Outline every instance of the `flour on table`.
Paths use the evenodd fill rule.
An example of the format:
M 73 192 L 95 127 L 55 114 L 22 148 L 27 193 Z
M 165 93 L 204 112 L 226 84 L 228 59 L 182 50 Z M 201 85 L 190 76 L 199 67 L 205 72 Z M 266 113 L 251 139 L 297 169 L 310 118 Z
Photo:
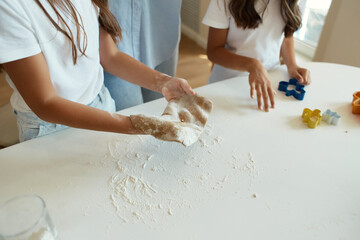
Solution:
M 214 134 L 214 127 L 208 123 L 204 128 L 203 132 L 197 143 L 185 149 L 181 145 L 164 142 L 160 142 L 153 138 L 144 137 L 140 138 L 130 136 L 125 142 L 121 138 L 116 142 L 109 143 L 109 152 L 107 156 L 115 165 L 113 176 L 109 179 L 108 183 L 110 190 L 110 201 L 114 208 L 118 217 L 125 223 L 137 223 L 141 222 L 151 227 L 162 227 L 171 218 L 175 216 L 181 216 L 188 213 L 187 209 L 191 209 L 201 205 L 210 199 L 223 199 L 225 195 L 231 192 L 233 197 L 239 197 L 250 178 L 250 184 L 259 173 L 252 153 L 235 150 L 232 155 L 227 154 L 224 159 L 224 138 Z M 253 190 L 249 188 L 250 196 L 254 196 Z
M 206 175 L 201 175 L 200 178 L 202 180 L 207 180 L 208 178 L 208 176 Z
M 230 177 L 226 176 L 222 179 L 223 184 L 224 183 L 228 180 L 228 178 Z
M 245 165 L 242 167 L 242 171 L 246 172 L 249 176 L 254 177 L 258 176 L 258 172 L 259 173 L 255 164 L 255 162 L 253 158 L 251 151 L 249 154 L 249 158 Z
M 218 136 L 214 139 L 217 143 L 221 143 L 223 140 L 223 138 L 219 136 Z
M 173 215 L 173 213 L 171 209 L 168 209 L 168 213 L 169 215 Z
M 257 176 L 258 176 L 259 172 L 257 169 L 255 162 L 255 161 L 251 152 L 248 153 L 248 158 L 246 162 L 244 163 L 240 162 L 239 160 L 240 160 L 236 153 L 234 152 L 232 156 L 232 159 L 236 161 L 229 162 L 231 165 L 233 169 L 237 169 L 245 173 L 249 176 L 253 178 Z
M 113 192 L 111 198 L 113 206 L 115 207 L 118 214 L 126 222 L 130 219 L 134 217 L 137 219 L 144 219 L 145 217 L 144 213 L 151 211 L 152 205 L 155 200 L 154 194 L 158 192 L 155 187 L 150 184 L 145 182 L 141 179 L 137 177 L 125 175 L 126 176 L 116 175 L 109 180 L 111 188 L 112 186 Z
M 150 169 L 154 172 L 159 171 L 166 171 L 164 167 L 160 165 L 161 166 L 154 166 Z
M 199 138 L 199 142 L 201 143 L 201 147 L 209 147 L 209 145 L 207 145 L 205 140 L 201 138 Z

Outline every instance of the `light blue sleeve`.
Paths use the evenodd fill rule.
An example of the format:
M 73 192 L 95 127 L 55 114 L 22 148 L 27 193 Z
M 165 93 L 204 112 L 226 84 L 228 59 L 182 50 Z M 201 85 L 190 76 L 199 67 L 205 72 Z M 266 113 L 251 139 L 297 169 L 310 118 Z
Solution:
M 148 9 L 147 14 L 145 13 L 141 23 L 144 27 L 140 39 L 141 61 L 151 67 L 154 67 L 171 58 L 173 55 L 178 45 L 180 37 L 180 23 L 181 0 L 147 0 L 145 5 Z
M 138 36 L 133 36 L 134 26 L 140 25 L 138 23 L 141 18 L 141 14 L 133 10 L 133 6 L 135 2 L 134 0 L 109 0 L 109 7 L 111 11 L 114 15 L 119 23 L 122 30 L 122 40 L 118 44 L 119 50 L 137 59 L 140 59 L 135 54 L 133 47 L 134 38 L 138 39 Z
M 181 0 L 109 0 L 110 8 L 119 22 L 123 32 L 123 39 L 118 45 L 118 49 L 128 54 L 152 68 L 154 68 L 163 62 L 171 58 L 178 47 L 180 36 L 180 22 Z

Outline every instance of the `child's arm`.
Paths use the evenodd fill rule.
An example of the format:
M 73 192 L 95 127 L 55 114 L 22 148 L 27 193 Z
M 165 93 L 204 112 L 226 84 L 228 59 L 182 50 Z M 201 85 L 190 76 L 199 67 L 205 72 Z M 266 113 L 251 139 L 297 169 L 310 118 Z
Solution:
M 150 68 L 124 53 L 118 50 L 115 43 L 109 34 L 100 26 L 100 58 L 101 64 L 106 71 L 116 76 L 125 80 L 149 89 L 155 91 L 162 93 L 168 101 L 174 98 L 187 94 L 193 95 L 195 93 L 187 82 L 186 80 L 166 75 Z
M 289 37 L 285 37 L 282 44 L 280 53 L 287 67 L 290 77 L 295 78 L 299 81 L 300 84 L 310 84 L 311 80 L 310 73 L 308 69 L 298 67 L 296 63 L 295 56 L 294 44 L 294 40 L 293 36 Z
M 250 72 L 249 73 L 250 94 L 253 99 L 255 90 L 256 91 L 258 106 L 260 110 L 262 107 L 262 100 L 263 102 L 265 111 L 269 111 L 269 100 L 273 109 L 275 104 L 274 97 L 275 92 L 271 84 L 267 71 L 263 66 L 261 62 L 256 59 L 238 55 L 235 53 L 225 48 L 225 45 L 228 32 L 228 29 L 218 29 L 210 27 L 209 31 L 208 40 L 207 53 L 209 60 L 215 63 L 234 70 Z
M 44 57 L 41 53 L 34 56 L 19 60 L 3 64 L 3 67 L 10 77 L 23 98 L 27 104 L 38 117 L 45 121 L 66 125 L 71 127 L 128 134 L 136 134 L 139 132 L 134 129 L 129 117 L 122 116 L 117 114 L 111 114 L 107 112 L 81 104 L 64 99 L 58 96 L 53 87 L 46 62 Z

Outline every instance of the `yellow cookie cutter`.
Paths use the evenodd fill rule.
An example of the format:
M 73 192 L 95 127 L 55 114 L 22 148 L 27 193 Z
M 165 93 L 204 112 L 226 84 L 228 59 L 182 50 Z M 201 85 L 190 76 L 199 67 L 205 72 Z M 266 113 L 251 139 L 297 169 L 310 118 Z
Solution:
M 311 128 L 316 128 L 320 123 L 322 119 L 321 112 L 319 109 L 311 110 L 307 108 L 305 108 L 302 114 L 303 122 L 307 123 L 308 127 Z
M 352 110 L 352 113 L 355 114 L 360 114 L 360 91 L 356 92 L 353 95 L 352 108 L 353 106 Z

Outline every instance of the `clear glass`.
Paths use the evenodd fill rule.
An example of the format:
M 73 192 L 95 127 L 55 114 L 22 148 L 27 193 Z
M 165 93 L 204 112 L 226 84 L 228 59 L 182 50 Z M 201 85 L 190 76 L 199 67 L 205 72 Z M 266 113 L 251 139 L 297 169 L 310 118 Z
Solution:
M 56 230 L 48 213 L 44 200 L 40 197 L 36 195 L 23 195 L 11 199 L 4 203 L 0 208 L 0 240 L 58 240 Z
M 294 37 L 303 42 L 313 47 L 317 46 L 327 13 L 331 4 L 331 0 L 300 0 L 299 4 L 302 14 L 302 26 L 296 33 L 295 31 Z

